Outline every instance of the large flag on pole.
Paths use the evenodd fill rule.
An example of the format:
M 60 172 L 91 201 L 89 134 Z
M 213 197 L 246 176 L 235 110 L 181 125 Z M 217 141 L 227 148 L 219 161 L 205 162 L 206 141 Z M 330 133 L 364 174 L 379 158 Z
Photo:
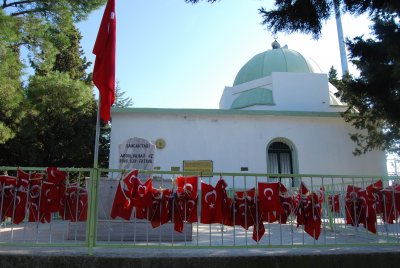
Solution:
M 110 111 L 111 107 L 114 102 L 115 92 L 115 62 L 116 40 L 116 23 L 115 0 L 108 0 L 103 16 L 95 44 L 93 49 L 93 53 L 96 57 L 93 73 L 93 82 L 99 90 L 100 98 L 100 117 L 107 123 L 110 119 Z

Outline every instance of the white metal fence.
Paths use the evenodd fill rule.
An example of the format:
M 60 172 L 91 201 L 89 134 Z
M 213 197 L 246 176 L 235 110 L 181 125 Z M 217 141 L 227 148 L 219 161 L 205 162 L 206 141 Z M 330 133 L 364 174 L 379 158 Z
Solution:
M 2 167 L 0 179 L 0 245 L 39 245 L 100 247 L 138 247 L 145 246 L 168 247 L 284 247 L 337 245 L 400 244 L 400 188 L 398 177 L 364 177 L 360 176 L 249 174 L 223 173 L 205 174 L 179 174 L 172 172 L 127 171 L 115 170 L 22 168 Z

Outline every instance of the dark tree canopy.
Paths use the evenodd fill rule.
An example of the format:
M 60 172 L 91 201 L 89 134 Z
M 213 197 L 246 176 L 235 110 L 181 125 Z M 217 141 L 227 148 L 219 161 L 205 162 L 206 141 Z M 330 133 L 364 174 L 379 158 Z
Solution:
M 66 0 L 54 1 L 46 0 L 32 1 L 2 0 L 0 6 L 0 151 L 0 161 L 1 165 L 18 166 L 24 165 L 29 166 L 92 167 L 93 161 L 94 140 L 97 106 L 94 98 L 91 77 L 86 73 L 90 63 L 86 59 L 80 46 L 81 36 L 74 22 L 84 19 L 92 11 L 102 6 L 108 0 Z M 108 158 L 108 152 L 100 151 L 100 162 L 104 163 L 104 158 Z M 27 55 L 22 61 L 20 52 L 23 48 Z M 24 74 L 25 67 L 32 67 L 29 71 Z

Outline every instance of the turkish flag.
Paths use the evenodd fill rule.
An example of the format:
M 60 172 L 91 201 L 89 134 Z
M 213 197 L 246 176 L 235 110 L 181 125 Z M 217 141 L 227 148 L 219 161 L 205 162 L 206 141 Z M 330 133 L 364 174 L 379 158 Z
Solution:
M 41 189 L 43 180 L 43 175 L 38 173 L 30 175 L 29 182 L 28 205 L 29 211 L 29 219 L 28 217 L 29 222 L 39 222 L 40 220 L 39 208 L 40 200 Z
M 151 222 L 153 228 L 159 227 L 161 225 L 166 223 L 171 220 L 172 202 L 172 190 L 170 189 L 166 189 L 160 190 L 152 188 L 152 205 L 149 214 L 149 219 Z
M 49 167 L 48 166 L 46 174 L 47 173 L 46 181 L 50 183 L 54 184 L 54 187 L 51 194 L 52 201 L 49 207 L 49 211 L 52 213 L 60 210 L 61 200 L 64 195 L 66 188 L 66 183 L 67 173 L 63 171 L 58 170 L 56 167 Z
M 228 197 L 226 190 L 227 186 L 228 186 L 226 182 L 221 178 L 220 178 L 215 187 L 215 189 L 217 193 L 217 214 L 216 216 L 218 220 L 218 223 L 225 224 L 223 225 L 233 226 L 233 216 L 231 206 L 232 208 L 232 199 Z
M 226 189 L 227 185 L 225 181 L 221 178 L 217 183 L 215 187 L 212 186 L 203 182 L 201 184 L 201 222 L 206 224 L 217 223 L 232 225 L 233 221 L 231 209 L 232 200 L 227 196 Z
M 201 182 L 201 223 L 208 224 L 217 223 L 223 220 L 221 219 L 223 218 L 217 218 L 217 209 L 221 208 L 219 207 L 221 206 L 217 206 L 217 201 L 218 199 L 217 192 L 213 186 L 212 185 Z M 222 217 L 221 213 L 219 213 L 218 216 Z
M 384 222 L 392 224 L 400 215 L 400 185 L 396 185 L 388 187 L 387 187 L 381 191 L 382 195 L 383 211 L 383 218 Z
M 139 183 L 140 185 L 140 181 L 138 178 L 138 171 L 139 170 L 135 169 L 131 171 L 126 175 L 125 176 L 123 180 L 125 184 L 126 188 L 125 190 L 126 190 L 132 195 L 133 192 L 136 188 Z
M 111 211 L 111 218 L 114 219 L 117 217 L 119 217 L 126 220 L 130 220 L 133 208 L 133 202 L 130 197 L 129 191 L 124 189 L 122 184 L 124 183 L 120 181 L 118 184 L 117 189 L 115 194 Z
M 362 209 L 363 209 L 361 201 L 359 197 L 359 192 L 363 189 L 361 188 L 356 186 L 350 185 L 348 185 L 345 198 L 345 210 L 346 222 L 347 224 L 351 224 L 353 226 L 358 226 L 360 222 L 364 221 L 363 220 L 363 213 Z
M 42 184 L 40 196 L 39 207 L 39 219 L 43 224 L 46 220 L 49 224 L 51 220 L 51 212 L 56 212 L 59 208 L 60 199 L 58 189 L 56 185 L 46 180 L 44 180 Z M 53 209 L 53 211 L 50 210 Z
M 340 213 L 340 194 L 335 194 L 337 195 L 330 196 L 332 195 L 328 196 L 328 202 L 331 212 L 338 213 Z
M 304 207 L 304 214 L 305 212 L 304 219 L 305 219 L 304 226 L 304 231 L 316 240 L 319 238 L 321 230 L 321 206 L 319 202 L 319 198 L 317 194 L 313 192 L 307 196 L 307 202 Z
M 198 221 L 197 205 L 198 203 L 198 177 L 177 177 L 177 187 L 175 207 L 178 208 L 182 208 L 184 209 L 177 214 L 184 218 L 181 218 L 185 221 L 193 223 Z
M 285 196 L 281 195 L 280 197 L 280 201 L 282 206 L 282 211 L 279 218 L 279 222 L 282 224 L 286 224 L 289 217 L 293 212 L 294 210 L 294 201 L 292 196 Z
M 65 201 L 65 210 L 64 219 L 72 221 L 87 221 L 88 198 L 88 194 L 86 189 L 78 186 L 77 184 L 72 184 L 74 185 L 69 185 L 66 189 L 65 196 L 66 200 Z
M 1 221 L 4 221 L 6 217 L 11 217 L 13 216 L 14 206 L 14 202 L 15 190 L 17 183 L 17 178 L 15 177 L 5 175 L 0 178 L 1 182 L 0 191 L 1 196 L 0 197 L 0 202 L 2 202 L 0 207 L 1 211 L 0 210 L 1 216 Z
M 360 213 L 363 213 L 362 218 L 362 224 L 363 222 L 365 228 L 371 232 L 374 233 L 378 232 L 377 231 L 377 225 L 376 223 L 377 219 L 377 215 L 375 207 L 375 200 L 373 195 L 372 194 L 368 194 L 367 190 L 363 190 L 358 193 L 358 195 L 361 201 L 360 204 L 362 208 L 362 212 Z
M 282 205 L 280 199 L 280 193 L 281 183 L 277 182 L 269 183 L 258 182 L 258 191 L 259 205 L 262 216 L 265 221 L 272 222 L 276 221 L 283 210 Z
M 25 218 L 26 213 L 27 209 L 27 201 L 29 182 L 29 177 L 28 179 L 24 178 L 19 178 L 18 176 L 17 186 L 16 184 L 15 200 L 14 213 L 13 222 L 14 224 L 18 224 L 22 222 Z
M 258 205 L 258 211 L 255 205 L 253 208 L 255 217 L 254 218 L 254 222 L 252 239 L 257 242 L 259 242 L 265 233 L 265 228 L 263 222 L 263 217 L 259 207 Z M 257 199 L 257 197 L 255 197 L 255 203 L 259 202 Z
M 177 232 L 182 233 L 184 228 L 185 208 L 185 198 L 184 194 L 180 195 L 177 193 L 175 193 L 173 201 L 173 216 L 174 230 Z
M 299 225 L 304 225 L 306 220 L 305 219 L 305 209 L 307 205 L 307 197 L 300 194 L 297 194 L 295 199 L 294 202 L 295 203 L 294 214 L 296 215 L 297 227 L 301 226 Z
M 136 185 L 132 193 L 132 198 L 134 201 L 134 205 L 136 208 L 136 214 L 135 214 L 137 219 L 147 219 L 148 217 L 147 212 L 148 214 L 148 210 L 152 205 L 152 181 L 153 180 L 149 179 L 144 183 L 143 184 L 138 180 Z
M 96 56 L 93 74 L 93 82 L 99 90 L 100 96 L 100 116 L 107 124 L 110 119 L 110 110 L 115 98 L 115 67 L 116 45 L 116 23 L 115 0 L 108 0 L 103 16 L 93 50 L 93 52 Z
M 57 185 L 59 185 L 64 182 L 65 182 L 67 174 L 66 172 L 58 170 L 58 168 L 54 167 L 49 167 L 46 169 L 46 173 L 47 175 L 46 180 Z
M 198 177 L 196 176 L 192 176 L 194 177 L 178 177 L 176 182 L 177 184 L 177 193 L 181 195 L 182 194 L 184 194 L 191 199 L 193 199 L 197 198 L 198 192 Z
M 309 191 L 308 187 L 306 185 L 302 180 L 299 187 L 299 194 L 303 195 L 307 195 L 307 194 Z
M 244 229 L 248 230 L 250 226 L 253 226 L 256 221 L 255 200 L 255 187 L 247 191 L 239 191 L 235 193 L 234 200 L 234 215 L 235 225 L 243 226 Z

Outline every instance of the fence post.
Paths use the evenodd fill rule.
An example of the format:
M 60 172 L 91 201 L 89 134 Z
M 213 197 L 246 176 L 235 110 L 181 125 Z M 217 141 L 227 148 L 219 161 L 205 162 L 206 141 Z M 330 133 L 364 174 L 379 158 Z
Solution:
M 93 248 L 95 247 L 96 243 L 97 220 L 97 208 L 98 200 L 99 184 L 100 172 L 98 168 L 92 168 L 91 171 L 90 190 L 89 201 L 88 214 L 89 216 L 87 220 L 86 229 L 86 237 L 89 255 L 93 255 Z

